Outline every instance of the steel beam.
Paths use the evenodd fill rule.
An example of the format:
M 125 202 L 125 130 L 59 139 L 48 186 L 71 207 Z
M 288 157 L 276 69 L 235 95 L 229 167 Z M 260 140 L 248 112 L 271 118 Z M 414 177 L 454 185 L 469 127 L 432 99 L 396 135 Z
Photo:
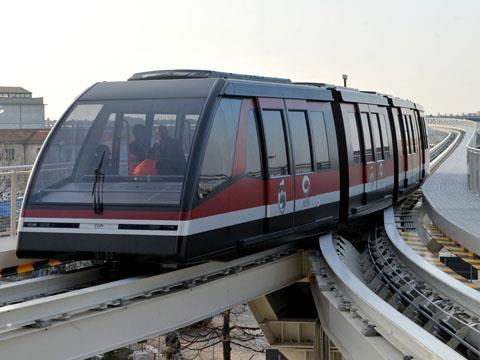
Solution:
M 464 359 L 461 355 L 406 317 L 384 301 L 351 272 L 339 257 L 334 246 L 331 234 L 320 237 L 320 248 L 330 273 L 331 279 L 342 293 L 351 300 L 363 317 L 374 325 L 377 332 L 389 343 L 405 355 L 420 359 Z M 322 324 L 325 329 L 337 327 L 345 321 L 336 311 L 330 311 L 321 315 Z M 366 357 L 359 357 L 360 351 L 353 352 L 345 348 L 342 350 L 342 344 L 346 348 L 347 343 L 338 341 L 343 339 L 327 332 L 329 336 L 347 358 L 355 358 L 362 359 Z M 314 296 L 316 292 L 316 303 L 322 305 L 319 301 L 320 295 L 328 295 L 329 291 L 320 291 L 313 288 Z M 320 274 L 315 276 L 317 283 L 326 282 Z M 320 271 L 320 266 L 312 266 L 313 271 Z M 325 284 L 319 284 L 318 288 L 329 289 Z M 325 307 L 317 306 L 320 312 L 325 311 Z M 386 356 L 383 351 L 379 353 L 381 359 Z M 343 332 L 352 331 L 346 327 L 343 327 Z M 338 334 L 343 334 L 340 328 Z
M 331 290 L 331 286 L 327 283 L 332 280 L 316 275 L 312 275 L 311 289 L 317 311 L 319 315 L 322 329 L 337 347 L 345 359 L 360 360 L 368 359 L 399 360 L 403 360 L 403 354 L 383 337 L 365 337 L 362 333 L 362 318 L 352 315 L 352 313 L 339 310 L 342 299 L 336 293 Z M 315 350 L 321 352 L 320 356 L 326 355 L 329 351 L 320 347 Z M 311 262 L 315 266 L 327 266 L 318 258 L 319 262 Z
M 35 354 L 35 359 L 81 359 L 161 334 L 199 321 L 219 313 L 238 304 L 250 301 L 264 294 L 275 291 L 291 284 L 303 277 L 303 255 L 297 252 L 267 261 L 224 276 L 219 275 L 204 283 L 192 284 L 190 288 L 180 288 L 163 293 L 159 292 L 151 294 L 145 292 L 145 298 L 137 297 L 130 300 L 114 304 L 103 309 L 74 313 L 66 321 L 67 315 L 58 321 L 54 321 L 45 328 L 18 328 L 0 335 L 0 358 L 28 358 Z M 95 290 L 81 294 L 83 301 L 91 304 L 90 298 L 96 298 Z M 225 267 L 229 268 L 230 263 L 216 263 L 217 271 Z M 136 288 L 146 279 L 137 279 Z M 195 275 L 202 276 L 202 271 L 197 271 Z M 15 316 L 15 309 L 11 308 L 11 312 Z M 215 271 L 204 264 L 209 271 Z M 115 298 L 115 291 L 112 295 Z
M 67 291 L 81 285 L 86 285 L 95 281 L 101 279 L 100 268 L 94 268 L 85 270 L 77 271 L 65 274 L 60 274 L 50 275 L 2 284 L 0 287 L 0 304 L 6 304 L 28 300 L 28 299 Z
M 421 278 L 429 284 L 433 285 L 437 290 L 480 317 L 480 292 L 469 287 L 459 281 L 455 281 L 452 277 L 434 266 L 414 251 L 401 237 L 397 230 L 394 215 L 393 208 L 389 208 L 384 211 L 384 226 L 387 235 L 397 252 L 400 259 Z

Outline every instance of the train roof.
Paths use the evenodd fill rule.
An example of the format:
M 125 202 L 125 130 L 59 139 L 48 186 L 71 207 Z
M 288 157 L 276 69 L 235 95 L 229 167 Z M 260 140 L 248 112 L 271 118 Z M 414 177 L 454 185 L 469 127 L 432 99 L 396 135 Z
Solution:
M 217 80 L 213 78 L 193 78 L 180 81 L 174 79 L 164 80 L 125 81 L 121 82 L 101 82 L 96 84 L 86 91 L 80 98 L 80 100 L 100 100 L 123 99 L 149 99 L 172 98 L 206 98 Z
M 360 103 L 411 108 L 423 111 L 421 106 L 410 101 L 374 92 L 365 91 L 322 83 L 300 82 L 293 82 L 289 79 L 204 70 L 183 69 L 175 70 L 160 70 L 135 73 L 127 81 L 117 82 L 103 82 L 95 84 L 81 96 L 80 100 L 136 99 L 171 98 L 203 98 L 209 95 L 216 82 L 220 79 L 225 83 L 219 95 L 274 97 L 326 101 L 333 101 L 335 93 L 341 102 Z
M 331 90 L 317 88 L 310 86 L 304 86 L 293 84 L 278 84 L 267 82 L 253 82 L 242 80 L 229 80 L 223 90 L 223 94 L 227 95 L 246 96 L 278 97 L 282 98 L 299 99 L 312 100 L 333 101 L 333 96 Z
M 181 69 L 174 70 L 161 70 L 136 73 L 129 78 L 129 81 L 150 80 L 169 80 L 204 79 L 209 78 L 224 79 L 226 83 L 221 95 L 246 96 L 280 97 L 297 99 L 316 100 L 332 101 L 333 97 L 331 91 L 324 89 L 318 89 L 307 86 L 299 86 L 291 82 L 291 80 L 286 78 L 268 77 L 253 75 L 222 72 L 207 70 Z
M 174 70 L 160 70 L 135 73 L 128 79 L 129 81 L 146 80 L 158 80 L 177 79 L 210 78 L 239 79 L 243 80 L 256 81 L 280 83 L 290 84 L 291 80 L 286 78 L 266 77 L 262 76 L 241 74 L 222 72 L 207 70 L 181 69 L 176 69 Z

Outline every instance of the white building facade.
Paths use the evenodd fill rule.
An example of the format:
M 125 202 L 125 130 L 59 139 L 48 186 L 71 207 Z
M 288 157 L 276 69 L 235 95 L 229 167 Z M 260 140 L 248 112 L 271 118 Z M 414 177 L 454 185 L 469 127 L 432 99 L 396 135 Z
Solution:
M 42 97 L 36 98 L 32 98 L 32 93 L 20 87 L 4 87 L 0 86 L 0 129 L 40 129 L 45 127 L 45 118 L 44 111 L 45 105 Z

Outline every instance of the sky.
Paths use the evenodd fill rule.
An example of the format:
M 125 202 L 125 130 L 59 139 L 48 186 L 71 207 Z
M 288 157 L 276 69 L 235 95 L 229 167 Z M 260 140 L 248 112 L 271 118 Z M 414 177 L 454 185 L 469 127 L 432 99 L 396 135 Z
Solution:
M 157 1 L 89 0 L 75 1 L 41 0 L 2 1 L 0 15 L 0 86 L 21 86 L 31 91 L 35 97 L 43 96 L 46 104 L 46 117 L 56 120 L 83 90 L 97 81 L 123 81 L 136 72 L 161 69 L 194 68 L 289 78 L 293 80 L 341 84 L 344 73 L 349 75 L 349 86 L 363 90 L 373 90 L 410 99 L 423 105 L 428 113 L 450 113 L 473 112 L 480 110 L 477 91 L 480 75 L 478 68 L 480 55 L 478 18 L 480 13 L 480 1 L 476 0 L 248 0 L 193 0 Z

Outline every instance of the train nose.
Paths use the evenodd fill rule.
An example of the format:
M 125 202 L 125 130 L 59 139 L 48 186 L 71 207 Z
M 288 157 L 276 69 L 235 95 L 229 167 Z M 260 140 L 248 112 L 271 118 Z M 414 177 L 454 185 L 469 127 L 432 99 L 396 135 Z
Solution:
M 179 256 L 178 250 L 178 222 L 172 221 L 157 223 L 147 223 L 127 221 L 122 222 L 111 220 L 96 221 L 91 219 L 55 219 L 55 222 L 44 219 L 35 219 L 23 218 L 20 225 L 17 248 L 19 257 L 65 257 L 81 253 L 88 254 L 87 257 L 104 252 L 123 254 L 149 255 L 168 258 Z

